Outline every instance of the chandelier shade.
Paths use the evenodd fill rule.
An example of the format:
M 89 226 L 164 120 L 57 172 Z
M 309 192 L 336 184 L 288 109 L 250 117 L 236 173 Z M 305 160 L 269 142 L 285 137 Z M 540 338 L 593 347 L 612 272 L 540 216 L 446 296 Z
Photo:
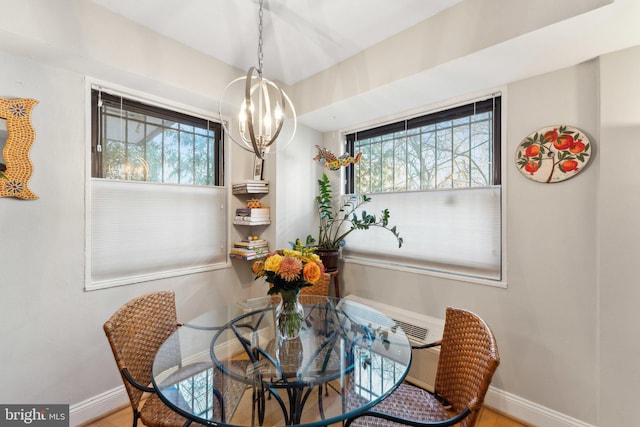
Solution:
M 284 143 L 280 143 L 278 148 L 282 149 L 292 141 L 297 127 L 297 120 L 294 106 L 287 94 L 271 80 L 264 78 L 262 71 L 263 56 L 262 49 L 262 31 L 263 1 L 260 0 L 259 20 L 258 67 L 251 66 L 246 75 L 233 80 L 223 90 L 219 104 L 219 113 L 225 132 L 234 143 L 243 149 L 252 152 L 261 160 L 270 152 L 271 147 L 282 134 L 283 128 L 287 130 Z M 238 106 L 237 123 L 237 130 L 223 118 L 223 106 L 228 104 Z M 232 101 L 226 98 L 234 94 L 238 96 L 242 92 L 243 99 Z M 244 85 L 244 91 L 240 90 L 239 85 Z

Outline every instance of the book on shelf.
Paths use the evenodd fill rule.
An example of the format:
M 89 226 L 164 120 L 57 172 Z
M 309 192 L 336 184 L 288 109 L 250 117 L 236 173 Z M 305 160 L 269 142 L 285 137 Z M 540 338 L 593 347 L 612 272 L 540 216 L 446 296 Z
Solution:
M 255 193 L 268 193 L 269 190 L 268 181 L 248 180 L 238 183 L 232 184 L 232 192 L 236 194 Z
M 261 218 L 247 217 L 235 216 L 234 219 L 233 223 L 236 225 L 269 225 L 270 221 L 268 217 L 266 218 Z
M 268 253 L 268 247 L 264 246 L 266 247 L 258 248 L 254 248 L 252 249 L 236 247 L 230 249 L 230 253 L 242 255 L 247 255 L 264 254 Z
M 269 181 L 263 180 L 246 180 L 232 184 L 233 186 L 250 185 L 260 185 L 267 186 L 269 185 Z
M 256 260 L 262 258 L 263 258 L 267 255 L 266 253 L 262 254 L 245 255 L 230 253 L 229 255 L 231 258 L 245 260 Z
M 230 249 L 230 252 L 239 253 L 248 253 L 252 252 L 257 253 L 261 253 L 268 252 L 269 250 L 268 245 L 264 245 L 262 246 L 242 247 L 238 246 L 234 246 L 234 247 Z
M 235 241 L 234 243 L 235 245 L 244 246 L 258 245 L 263 246 L 261 245 L 265 245 L 269 242 L 265 239 L 252 239 L 250 240 L 246 239 L 242 239 L 244 240 Z
M 266 247 L 268 246 L 268 242 L 263 239 L 259 239 L 261 240 L 243 241 L 238 241 L 234 242 L 234 246 L 239 248 L 243 248 L 242 247 L 251 249 L 254 248 L 259 248 Z
M 248 189 L 246 188 L 255 189 L 263 189 L 268 190 L 268 185 L 254 184 L 233 184 L 231 189 Z
M 232 188 L 249 188 L 247 187 L 256 188 L 268 188 L 270 182 L 266 181 L 260 181 L 248 180 L 238 183 L 236 183 L 232 184 Z
M 269 253 L 268 246 L 264 246 L 256 248 L 251 248 L 235 247 L 230 249 L 229 254 L 232 258 L 242 259 L 247 260 L 257 259 L 265 257 Z
M 269 218 L 270 214 L 270 208 L 266 207 L 261 208 L 236 208 L 236 216 L 247 217 L 252 217 Z
M 232 193 L 237 195 L 240 194 L 266 194 L 269 192 L 268 188 L 255 189 L 253 188 L 233 188 Z

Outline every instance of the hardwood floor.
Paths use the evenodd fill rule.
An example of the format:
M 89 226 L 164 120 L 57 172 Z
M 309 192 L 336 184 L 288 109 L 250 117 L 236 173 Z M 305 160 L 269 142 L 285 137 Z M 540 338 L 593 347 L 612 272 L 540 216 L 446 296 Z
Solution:
M 475 427 L 531 427 L 527 425 L 512 419 L 504 415 L 485 407 L 481 412 Z M 130 427 L 132 424 L 132 412 L 130 406 L 127 407 L 94 421 L 84 425 L 84 427 Z M 137 426 L 142 427 L 143 425 L 140 421 Z M 341 424 L 335 424 L 332 426 L 338 426 Z
M 530 425 L 511 418 L 490 408 L 484 407 L 481 411 L 477 421 L 475 427 L 534 427 Z M 131 407 L 128 405 L 123 408 L 91 422 L 85 424 L 81 427 L 128 427 L 132 426 L 133 417 Z M 263 426 L 280 426 L 284 424 L 284 419 L 280 410 L 276 403 L 275 399 L 268 399 L 266 403 L 267 411 Z M 339 405 L 341 405 L 340 399 L 336 399 L 336 395 L 330 392 L 329 397 L 324 397 L 324 405 L 325 415 L 329 418 L 336 415 L 340 412 Z M 237 410 L 230 421 L 236 425 L 251 425 L 251 411 L 245 411 Z M 248 388 L 238 406 L 251 408 L 251 394 Z M 315 406 L 317 410 L 317 404 L 313 398 L 306 403 L 305 408 Z M 330 427 L 342 427 L 342 423 L 330 424 Z M 315 421 L 315 419 L 307 419 L 303 416 L 302 422 L 308 422 Z M 143 423 L 139 421 L 137 426 L 144 427 Z

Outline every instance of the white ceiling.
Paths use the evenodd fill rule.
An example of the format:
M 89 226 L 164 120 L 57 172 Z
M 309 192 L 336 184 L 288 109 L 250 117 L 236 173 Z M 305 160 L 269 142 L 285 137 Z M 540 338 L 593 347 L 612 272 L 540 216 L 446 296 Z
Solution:
M 265 76 L 271 80 L 277 80 L 292 85 L 430 17 L 463 0 L 265 0 L 263 16 L 263 52 Z M 90 0 L 133 21 L 238 68 L 242 70 L 258 65 L 258 0 Z
M 464 21 L 442 26 L 442 43 L 431 47 L 433 52 L 442 56 L 448 39 L 463 34 L 481 38 L 480 48 L 473 51 L 474 40 L 456 40 L 462 54 L 396 79 L 379 82 L 377 87 L 359 87 L 373 79 L 370 75 L 354 82 L 348 74 L 337 88 L 356 87 L 362 90 L 343 99 L 322 99 L 323 103 L 310 105 L 314 95 L 300 95 L 296 101 L 302 101 L 300 121 L 311 128 L 323 131 L 349 128 L 357 124 L 376 122 L 382 118 L 463 97 L 508 83 L 574 65 L 613 51 L 640 44 L 640 0 L 494 0 L 482 2 L 484 20 L 473 15 L 467 16 Z M 264 0 L 264 75 L 269 79 L 283 82 L 303 92 L 317 81 L 310 77 L 364 51 L 369 60 L 376 55 L 375 47 L 392 36 L 406 37 L 409 28 L 431 23 L 429 18 L 454 7 L 476 5 L 480 0 Z M 258 0 L 88 0 L 126 18 L 246 72 L 250 66 L 257 66 L 258 24 Z M 422 40 L 415 40 L 414 46 L 401 46 L 409 52 L 428 52 L 420 44 Z M 335 92 L 337 84 L 330 84 L 326 92 Z M 391 76 L 395 66 L 381 72 Z

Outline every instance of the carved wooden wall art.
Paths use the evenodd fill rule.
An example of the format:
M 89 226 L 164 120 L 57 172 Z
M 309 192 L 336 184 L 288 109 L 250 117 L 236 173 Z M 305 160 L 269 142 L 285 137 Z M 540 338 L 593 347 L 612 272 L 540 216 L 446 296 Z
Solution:
M 39 102 L 34 99 L 6 99 L 0 98 L 0 119 L 6 120 L 6 140 L 0 138 L 0 148 L 2 148 L 2 156 L 3 162 L 0 166 L 0 197 L 14 197 L 22 199 L 36 199 L 39 197 L 29 189 L 28 182 L 32 174 L 33 166 L 29 157 L 29 151 L 35 139 L 35 131 L 31 124 L 30 117 L 33 106 Z

